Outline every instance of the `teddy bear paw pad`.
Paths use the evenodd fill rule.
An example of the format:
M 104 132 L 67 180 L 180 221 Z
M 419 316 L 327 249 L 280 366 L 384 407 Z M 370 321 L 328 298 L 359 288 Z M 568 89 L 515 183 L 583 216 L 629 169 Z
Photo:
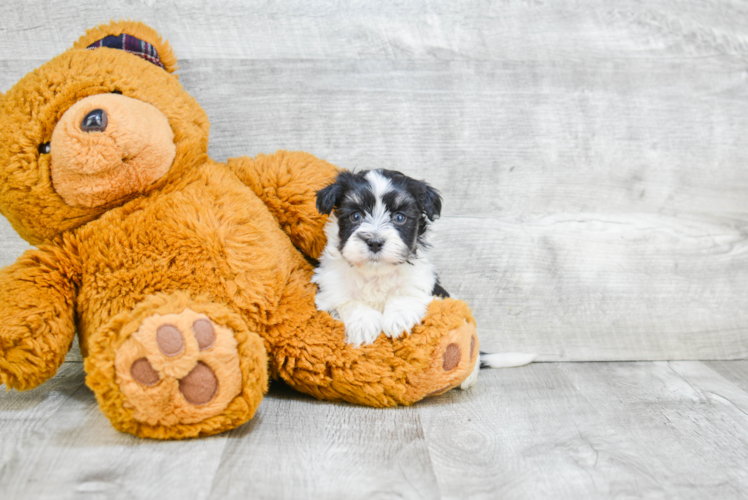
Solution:
M 462 326 L 452 330 L 444 337 L 434 350 L 430 366 L 424 371 L 411 375 L 408 380 L 414 398 L 433 396 L 444 393 L 460 385 L 472 372 L 478 360 L 478 343 L 475 325 L 465 322 Z
M 155 314 L 144 319 L 139 328 L 118 350 L 115 361 L 117 381 L 136 420 L 150 424 L 172 425 L 176 423 L 194 423 L 220 414 L 241 391 L 241 371 L 236 339 L 231 329 L 213 322 L 208 316 L 186 308 L 182 313 Z

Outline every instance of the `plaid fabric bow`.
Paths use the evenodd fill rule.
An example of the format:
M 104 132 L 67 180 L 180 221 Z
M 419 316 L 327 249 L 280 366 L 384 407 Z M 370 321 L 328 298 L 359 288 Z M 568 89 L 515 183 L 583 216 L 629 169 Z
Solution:
M 164 67 L 155 48 L 149 43 L 127 34 L 122 34 L 118 36 L 110 35 L 89 45 L 86 49 L 93 49 L 103 47 L 118 49 L 134 54 L 164 69 Z

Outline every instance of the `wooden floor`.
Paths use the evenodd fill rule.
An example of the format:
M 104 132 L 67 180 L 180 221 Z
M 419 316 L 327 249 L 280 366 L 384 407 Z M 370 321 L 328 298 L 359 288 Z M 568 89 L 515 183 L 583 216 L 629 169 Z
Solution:
M 454 391 L 409 407 L 382 410 L 319 402 L 275 384 L 253 421 L 222 436 L 181 442 L 145 441 L 113 430 L 85 385 L 81 362 L 66 362 L 57 377 L 36 390 L 24 393 L 11 392 L 0 394 L 0 499 L 87 498 L 139 498 L 176 499 L 279 498 L 296 499 L 415 498 L 434 499 L 499 498 L 503 499 L 670 498 L 716 499 L 745 498 L 748 493 L 748 361 L 672 362 L 540 363 L 517 369 L 483 371 L 477 386 L 467 392 Z

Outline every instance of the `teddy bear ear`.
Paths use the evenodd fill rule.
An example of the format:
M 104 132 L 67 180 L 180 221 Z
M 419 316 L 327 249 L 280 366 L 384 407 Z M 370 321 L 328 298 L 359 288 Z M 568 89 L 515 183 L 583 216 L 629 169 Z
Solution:
M 155 30 L 141 22 L 120 20 L 101 25 L 88 30 L 74 45 L 73 49 L 91 49 L 102 47 L 121 49 L 139 56 L 163 68 L 169 73 L 173 73 L 178 67 L 176 58 L 168 42 L 162 39 Z

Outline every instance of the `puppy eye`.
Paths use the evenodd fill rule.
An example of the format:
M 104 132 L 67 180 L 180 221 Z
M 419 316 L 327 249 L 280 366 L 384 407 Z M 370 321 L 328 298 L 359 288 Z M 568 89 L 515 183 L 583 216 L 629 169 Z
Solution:
M 115 94 L 122 95 L 122 92 L 118 90 L 114 90 L 110 93 Z
M 353 212 L 350 216 L 350 220 L 353 222 L 360 222 L 362 218 L 362 216 L 360 212 Z
M 40 154 L 49 154 L 51 150 L 51 146 L 49 142 L 47 142 L 39 145 L 38 150 Z
M 403 224 L 407 219 L 407 218 L 404 214 L 400 213 L 396 213 L 393 217 L 394 222 L 398 224 Z

